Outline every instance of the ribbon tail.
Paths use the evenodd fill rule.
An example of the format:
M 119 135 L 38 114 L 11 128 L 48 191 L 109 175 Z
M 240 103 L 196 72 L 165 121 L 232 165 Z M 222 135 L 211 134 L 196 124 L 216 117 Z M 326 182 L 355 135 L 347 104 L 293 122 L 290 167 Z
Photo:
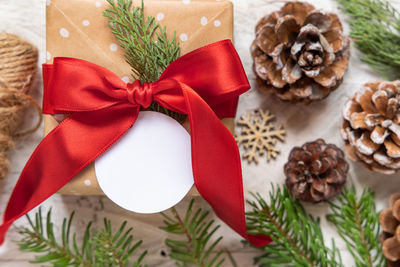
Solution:
M 122 105 L 102 110 L 79 113 L 74 113 L 62 122 L 50 133 L 44 139 L 38 146 L 24 168 L 9 200 L 3 219 L 3 223 L 0 227 L 0 246 L 4 241 L 7 231 L 13 222 L 40 204 L 59 190 L 83 169 L 93 161 L 125 133 L 132 125 L 135 121 L 139 112 L 139 108 L 130 108 Z
M 241 164 L 240 157 L 236 142 L 229 130 L 224 126 L 204 100 L 195 93 L 191 88 L 181 82 L 181 86 L 187 107 L 187 112 L 189 117 L 191 130 L 192 154 L 192 165 L 195 184 L 199 192 L 202 196 L 213 208 L 218 217 L 221 219 L 245 239 L 255 246 L 264 246 L 271 242 L 270 236 L 258 236 L 248 235 L 246 227 Z

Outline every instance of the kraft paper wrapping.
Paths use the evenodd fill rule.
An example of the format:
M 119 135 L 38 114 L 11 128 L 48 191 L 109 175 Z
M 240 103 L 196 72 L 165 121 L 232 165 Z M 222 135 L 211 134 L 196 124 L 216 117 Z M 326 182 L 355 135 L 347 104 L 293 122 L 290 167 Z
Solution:
M 124 61 L 123 52 L 108 25 L 108 21 L 103 15 L 103 11 L 110 6 L 105 0 L 50 0 L 47 6 L 47 62 L 52 63 L 54 57 L 73 57 L 86 60 L 107 68 L 117 74 L 126 82 L 132 82 L 130 66 Z M 145 16 L 154 16 L 157 22 L 167 27 L 167 32 L 170 39 L 175 31 L 180 44 L 182 55 L 208 44 L 225 39 L 233 39 L 233 7 L 231 2 L 227 1 L 205 0 L 145 0 Z M 95 175 L 93 162 L 58 192 L 62 194 L 89 195 L 103 195 Z M 45 115 L 44 122 L 44 130 L 46 135 L 57 126 L 58 122 L 53 116 Z M 234 129 L 234 118 L 224 118 L 223 122 L 232 133 Z M 193 187 L 189 194 L 196 195 L 198 191 Z M 139 6 L 142 1 L 134 0 L 134 5 Z M 188 130 L 188 122 L 184 122 L 184 127 Z

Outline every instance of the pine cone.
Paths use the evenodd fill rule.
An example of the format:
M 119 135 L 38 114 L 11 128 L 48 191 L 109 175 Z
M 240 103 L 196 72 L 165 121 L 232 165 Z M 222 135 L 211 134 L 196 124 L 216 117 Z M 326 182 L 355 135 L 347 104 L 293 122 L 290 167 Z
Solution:
M 351 99 L 346 102 L 343 112 L 344 121 L 342 127 L 342 136 L 346 143 L 346 150 L 349 157 L 355 161 L 360 161 L 371 170 L 386 174 L 393 174 L 400 169 L 400 80 L 393 82 L 378 82 L 365 84 Z
M 286 185 L 294 197 L 301 200 L 315 203 L 327 200 L 340 194 L 345 184 L 349 165 L 345 160 L 343 151 L 333 144 L 326 144 L 324 140 L 319 139 L 315 141 L 305 144 L 301 147 L 297 147 L 293 148 L 289 156 L 289 161 L 285 164 L 284 169 L 286 177 Z
M 288 2 L 281 9 L 261 18 L 256 27 L 256 38 L 252 44 L 251 51 L 254 62 L 253 68 L 260 88 L 274 93 L 282 100 L 294 102 L 320 100 L 328 96 L 331 91 L 336 89 L 340 84 L 347 68 L 350 54 L 350 39 L 344 35 L 342 26 L 337 15 L 316 10 L 312 5 L 302 2 Z
M 385 209 L 380 213 L 379 218 L 380 224 L 384 232 L 381 236 L 382 238 L 382 251 L 388 262 L 388 266 L 400 266 L 400 192 L 391 195 L 389 199 L 389 208 Z

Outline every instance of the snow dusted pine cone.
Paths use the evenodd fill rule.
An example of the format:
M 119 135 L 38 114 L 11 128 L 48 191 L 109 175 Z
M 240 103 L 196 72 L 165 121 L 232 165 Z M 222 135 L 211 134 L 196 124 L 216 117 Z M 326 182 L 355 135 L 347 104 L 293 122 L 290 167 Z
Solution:
M 381 236 L 382 242 L 382 250 L 384 255 L 388 262 L 388 267 L 400 266 L 400 192 L 391 195 L 389 199 L 389 208 L 385 209 L 380 213 L 379 218 L 380 224 L 384 232 Z
M 342 136 L 346 143 L 346 150 L 350 159 L 363 162 L 365 166 L 371 170 L 386 174 L 393 174 L 400 169 L 400 81 L 390 82 L 381 82 L 369 83 L 365 84 L 351 99 L 347 101 L 343 110 L 344 121 L 341 129 Z
M 293 148 L 289 156 L 289 161 L 285 164 L 284 169 L 286 177 L 286 185 L 294 197 L 301 200 L 315 203 L 327 200 L 340 194 L 345 184 L 349 165 L 345 160 L 343 151 L 333 144 L 326 144 L 324 140 L 319 139 L 315 141 L 307 143 L 300 147 Z
M 256 38 L 252 44 L 251 51 L 254 62 L 254 70 L 260 88 L 276 94 L 280 99 L 295 102 L 309 102 L 323 99 L 339 86 L 347 68 L 350 54 L 350 39 L 344 35 L 342 26 L 337 15 L 316 10 L 312 5 L 301 2 L 288 2 L 281 9 L 261 18 L 256 27 Z

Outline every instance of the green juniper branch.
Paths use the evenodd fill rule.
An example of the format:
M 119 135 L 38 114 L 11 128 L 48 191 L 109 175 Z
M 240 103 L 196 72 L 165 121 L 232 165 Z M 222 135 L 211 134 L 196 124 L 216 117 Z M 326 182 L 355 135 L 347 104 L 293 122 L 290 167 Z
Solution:
M 308 215 L 300 203 L 294 199 L 288 191 L 286 187 L 282 189 L 273 187 L 270 197 L 270 205 L 258 194 L 253 194 L 255 201 L 247 201 L 253 210 L 247 213 L 247 223 L 248 231 L 253 234 L 269 235 L 274 241 L 261 249 L 265 253 L 255 258 L 255 263 L 260 266 L 271 267 L 293 266 L 302 267 L 335 267 L 342 266 L 340 255 L 333 240 L 331 249 L 326 246 L 319 222 L 319 219 L 315 219 Z
M 30 263 L 48 263 L 55 267 L 73 266 L 74 267 L 99 267 L 97 266 L 120 267 L 130 266 L 137 267 L 142 266 L 142 261 L 147 252 L 141 253 L 137 259 L 133 259 L 133 255 L 142 243 L 142 241 L 134 242 L 131 234 L 132 228 L 126 229 L 126 221 L 121 225 L 115 234 L 112 232 L 110 220 L 104 219 L 104 229 L 91 231 L 92 222 L 88 223 L 83 236 L 82 244 L 78 247 L 77 237 L 76 233 L 71 233 L 71 226 L 75 212 L 72 212 L 69 218 L 64 218 L 62 226 L 60 241 L 54 236 L 54 225 L 51 219 L 51 210 L 47 213 L 46 222 L 43 222 L 41 209 L 35 214 L 35 219 L 33 222 L 29 215 L 26 216 L 30 227 L 23 227 L 18 229 L 19 234 L 23 237 L 18 242 L 20 250 L 24 252 L 32 252 L 38 254 Z
M 194 266 L 203 267 L 216 267 L 221 265 L 226 259 L 222 257 L 223 251 L 214 251 L 217 244 L 221 241 L 222 237 L 217 238 L 215 241 L 211 241 L 211 237 L 213 236 L 220 226 L 214 226 L 214 220 L 207 221 L 209 213 L 208 211 L 204 211 L 200 208 L 195 211 L 193 209 L 194 200 L 192 200 L 189 205 L 186 214 L 183 219 L 173 207 L 171 211 L 172 217 L 162 212 L 165 226 L 159 228 L 169 233 L 178 236 L 178 239 L 173 239 L 167 238 L 165 243 L 170 250 L 169 257 L 176 260 L 176 265 L 182 267 Z
M 374 194 L 369 190 L 364 190 L 358 199 L 354 186 L 349 189 L 345 189 L 341 195 L 337 199 L 336 203 L 332 202 L 330 203 L 331 213 L 326 216 L 327 220 L 334 224 L 339 234 L 345 242 L 349 252 L 351 253 L 355 261 L 357 267 L 365 267 L 384 266 L 385 264 L 383 255 L 381 249 L 381 245 L 379 241 L 380 227 L 378 219 L 379 215 L 376 209 L 374 201 Z
M 351 35 L 357 48 L 363 53 L 362 60 L 367 63 L 376 71 L 382 74 L 389 79 L 400 79 L 400 13 L 395 10 L 387 0 L 338 0 L 343 11 L 350 16 L 349 23 L 350 21 Z
M 105 10 L 103 15 L 109 20 L 109 26 L 116 37 L 121 47 L 125 51 L 124 56 L 126 61 L 131 67 L 133 74 L 133 79 L 148 83 L 156 81 L 167 67 L 171 63 L 180 56 L 180 51 L 179 42 L 177 41 L 175 31 L 171 40 L 167 38 L 166 28 L 157 23 L 154 17 L 145 17 L 144 12 L 144 5 L 143 0 L 141 7 L 136 7 L 132 5 L 132 0 L 118 0 L 115 4 L 115 0 L 107 0 L 111 7 Z M 179 122 L 183 122 L 186 117 L 185 115 L 169 110 L 153 102 L 149 109 L 164 113 L 174 118 Z

